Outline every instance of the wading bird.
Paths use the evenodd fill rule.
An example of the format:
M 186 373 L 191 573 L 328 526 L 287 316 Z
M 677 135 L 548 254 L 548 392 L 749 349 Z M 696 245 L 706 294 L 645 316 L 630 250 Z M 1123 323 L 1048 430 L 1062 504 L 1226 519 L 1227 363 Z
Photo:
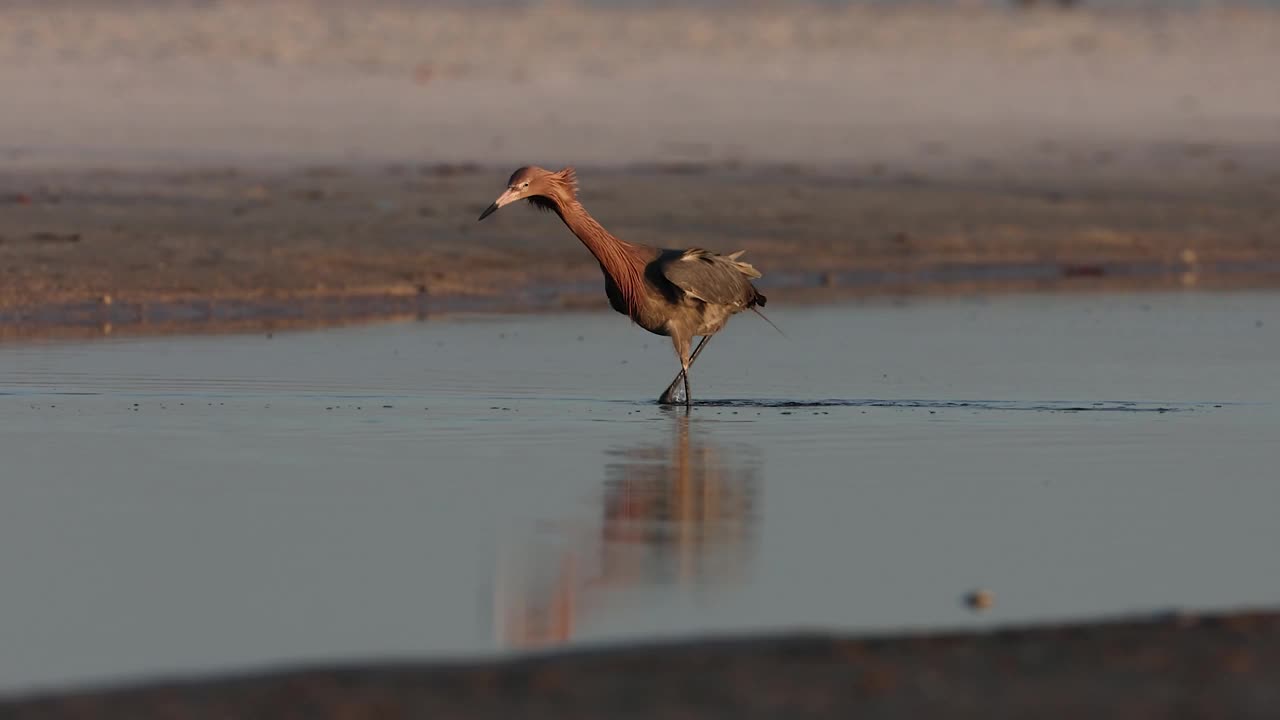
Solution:
M 743 251 L 724 256 L 701 249 L 662 249 L 625 242 L 606 231 L 578 202 L 576 175 L 572 167 L 553 172 L 537 167 L 522 167 L 510 176 L 507 189 L 477 218 L 482 220 L 503 206 L 524 198 L 540 209 L 555 212 L 599 262 L 605 279 L 605 290 L 612 308 L 649 332 L 670 337 L 681 364 L 681 371 L 659 398 L 660 404 L 691 404 L 689 369 L 712 335 L 721 330 L 733 314 L 767 304 L 766 299 L 749 281 L 762 276 L 752 265 L 738 260 Z M 703 338 L 691 354 L 690 350 L 694 336 Z

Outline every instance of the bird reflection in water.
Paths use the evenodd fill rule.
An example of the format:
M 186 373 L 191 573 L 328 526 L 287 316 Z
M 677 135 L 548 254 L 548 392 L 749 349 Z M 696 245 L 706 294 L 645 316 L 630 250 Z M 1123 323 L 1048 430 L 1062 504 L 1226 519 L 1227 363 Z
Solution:
M 496 640 L 510 648 L 550 647 L 570 641 L 587 617 L 604 613 L 624 593 L 674 587 L 695 591 L 731 584 L 744 575 L 753 551 L 759 469 L 758 459 L 752 448 L 736 448 L 731 452 L 698 439 L 697 421 L 682 413 L 674 417 L 670 444 L 648 444 L 612 451 L 605 469 L 600 525 L 591 531 L 557 538 L 549 548 L 533 544 L 521 548 L 521 558 L 498 571 Z

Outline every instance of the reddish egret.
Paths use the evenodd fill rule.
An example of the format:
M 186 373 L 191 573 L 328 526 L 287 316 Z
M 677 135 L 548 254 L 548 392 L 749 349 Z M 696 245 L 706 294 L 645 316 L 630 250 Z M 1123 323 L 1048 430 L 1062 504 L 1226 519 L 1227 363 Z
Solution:
M 658 399 L 661 404 L 675 404 L 682 401 L 687 406 L 691 404 L 688 371 L 713 334 L 721 330 L 733 314 L 767 304 L 766 299 L 749 281 L 762 276 L 752 265 L 740 261 L 741 251 L 726 256 L 700 249 L 662 249 L 625 242 L 606 231 L 578 201 L 576 177 L 572 167 L 553 172 L 537 167 L 522 167 L 510 176 L 507 189 L 479 217 L 480 221 L 507 204 L 526 198 L 539 209 L 555 212 L 599 262 L 605 279 L 605 288 L 611 307 L 651 333 L 671 337 L 682 370 Z M 696 348 L 690 353 L 693 337 L 702 337 Z

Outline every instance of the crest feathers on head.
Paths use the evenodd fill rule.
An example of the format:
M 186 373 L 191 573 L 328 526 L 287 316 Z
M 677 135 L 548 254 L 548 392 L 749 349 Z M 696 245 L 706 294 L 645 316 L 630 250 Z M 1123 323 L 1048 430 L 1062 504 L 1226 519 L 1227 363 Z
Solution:
M 578 187 L 577 182 L 576 171 L 574 167 L 568 166 L 553 174 L 556 179 L 563 187 L 567 189 L 572 197 L 576 197 Z
M 549 184 L 548 193 L 557 196 L 561 202 L 577 200 L 577 181 L 575 168 L 569 166 L 557 172 L 548 174 Z M 531 204 L 541 210 L 548 211 L 556 211 L 556 205 L 551 198 L 536 194 L 528 199 Z

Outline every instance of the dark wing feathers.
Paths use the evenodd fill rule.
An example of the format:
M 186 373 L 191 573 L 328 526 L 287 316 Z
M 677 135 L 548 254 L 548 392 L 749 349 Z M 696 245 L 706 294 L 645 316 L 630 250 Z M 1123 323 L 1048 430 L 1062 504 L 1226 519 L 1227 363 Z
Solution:
M 708 303 L 746 307 L 751 307 L 761 298 L 749 280 L 762 276 L 754 267 L 737 259 L 742 255 L 741 251 L 725 256 L 697 248 L 666 253 L 661 260 L 661 271 L 667 280 L 690 296 Z

